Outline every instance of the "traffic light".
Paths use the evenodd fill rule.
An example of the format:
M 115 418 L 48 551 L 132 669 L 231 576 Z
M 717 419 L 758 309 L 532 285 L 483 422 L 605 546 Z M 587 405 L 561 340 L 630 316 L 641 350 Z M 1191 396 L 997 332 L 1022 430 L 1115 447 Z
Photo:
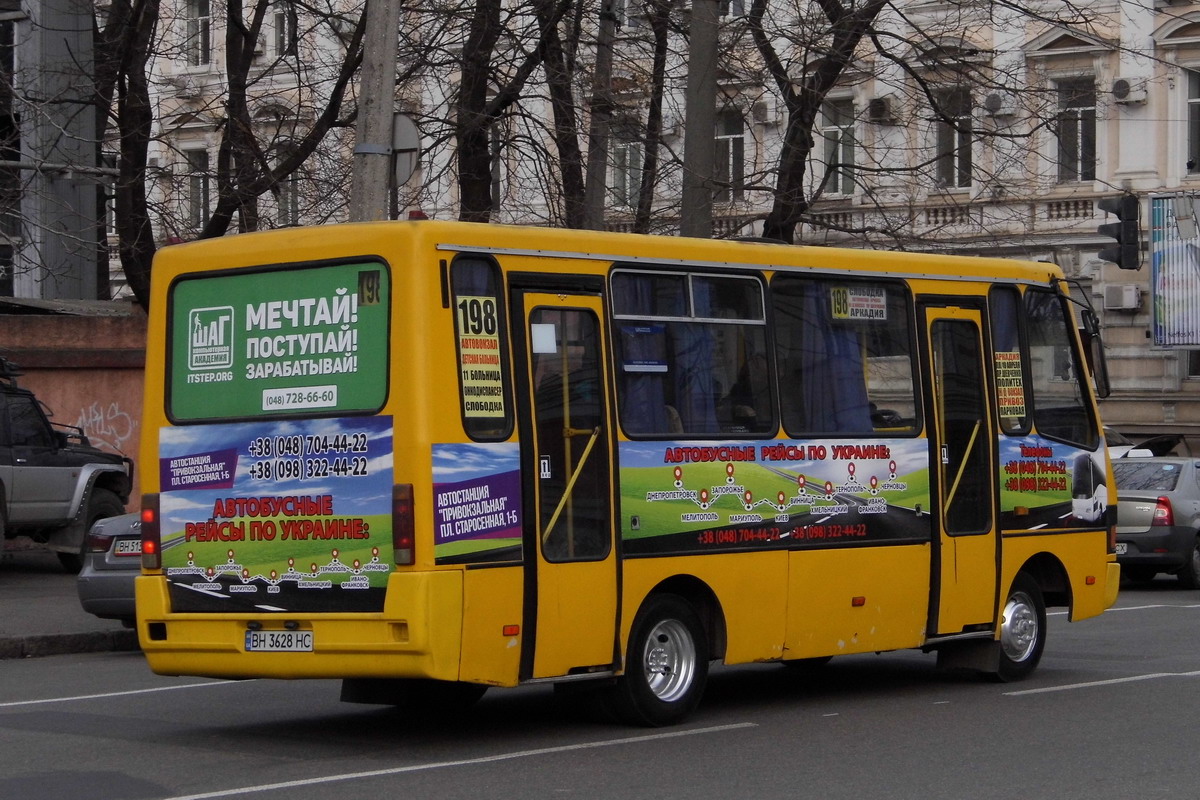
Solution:
M 1136 195 L 1126 194 L 1118 197 L 1108 197 L 1097 200 L 1098 207 L 1108 213 L 1116 214 L 1119 222 L 1102 224 L 1096 228 L 1099 234 L 1116 239 L 1117 245 L 1102 248 L 1097 255 L 1099 259 L 1117 264 L 1119 268 L 1135 270 L 1140 268 L 1140 229 L 1139 225 L 1140 203 Z

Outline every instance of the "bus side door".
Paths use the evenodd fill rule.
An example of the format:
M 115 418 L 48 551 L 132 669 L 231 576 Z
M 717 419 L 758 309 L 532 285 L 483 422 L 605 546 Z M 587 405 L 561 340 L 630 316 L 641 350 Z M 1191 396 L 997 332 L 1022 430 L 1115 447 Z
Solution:
M 929 436 L 935 464 L 932 471 L 936 478 L 933 496 L 939 531 L 933 569 L 930 633 L 944 635 L 989 628 L 995 621 L 999 565 L 998 537 L 996 526 L 995 435 L 985 368 L 982 312 L 977 308 L 925 306 L 924 315 L 932 399 Z
M 536 554 L 536 565 L 527 563 L 525 611 L 521 679 L 553 677 L 613 666 L 617 618 L 617 555 L 614 540 L 609 382 L 607 373 L 602 301 L 599 295 L 514 291 L 515 321 L 524 327 L 516 341 L 524 340 L 525 382 L 521 408 L 523 472 L 531 478 L 524 490 L 536 514 L 527 515 L 526 553 Z

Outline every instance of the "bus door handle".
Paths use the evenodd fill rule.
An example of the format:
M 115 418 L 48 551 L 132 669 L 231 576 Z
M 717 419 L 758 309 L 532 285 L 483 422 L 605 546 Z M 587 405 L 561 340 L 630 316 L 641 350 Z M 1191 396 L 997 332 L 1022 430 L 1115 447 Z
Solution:
M 601 432 L 601 428 L 597 426 L 593 430 L 565 428 L 564 433 L 567 437 L 585 434 L 590 432 L 591 436 L 576 466 L 565 487 L 559 502 L 543 533 L 543 545 L 547 542 L 573 490 L 575 484 Z

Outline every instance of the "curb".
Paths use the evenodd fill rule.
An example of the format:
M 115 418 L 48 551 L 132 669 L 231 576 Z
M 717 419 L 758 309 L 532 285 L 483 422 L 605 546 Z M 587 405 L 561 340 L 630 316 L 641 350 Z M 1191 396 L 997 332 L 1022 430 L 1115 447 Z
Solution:
M 31 658 L 78 653 L 132 651 L 140 649 L 136 630 L 121 630 L 68 634 L 51 634 L 14 637 L 0 637 L 0 659 Z

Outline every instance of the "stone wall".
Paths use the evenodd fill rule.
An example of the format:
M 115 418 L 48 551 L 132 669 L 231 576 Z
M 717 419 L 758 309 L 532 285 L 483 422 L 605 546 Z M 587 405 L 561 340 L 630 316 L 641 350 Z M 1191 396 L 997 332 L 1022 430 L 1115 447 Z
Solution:
M 135 461 L 135 482 L 129 509 L 140 508 L 140 473 L 143 468 L 139 456 L 146 329 L 146 316 L 138 306 L 116 301 L 96 307 L 95 313 L 0 313 L 0 354 L 17 364 L 24 373 L 18 380 L 18 384 L 33 391 L 52 414 L 51 421 L 81 427 L 95 446 L 127 455 Z

